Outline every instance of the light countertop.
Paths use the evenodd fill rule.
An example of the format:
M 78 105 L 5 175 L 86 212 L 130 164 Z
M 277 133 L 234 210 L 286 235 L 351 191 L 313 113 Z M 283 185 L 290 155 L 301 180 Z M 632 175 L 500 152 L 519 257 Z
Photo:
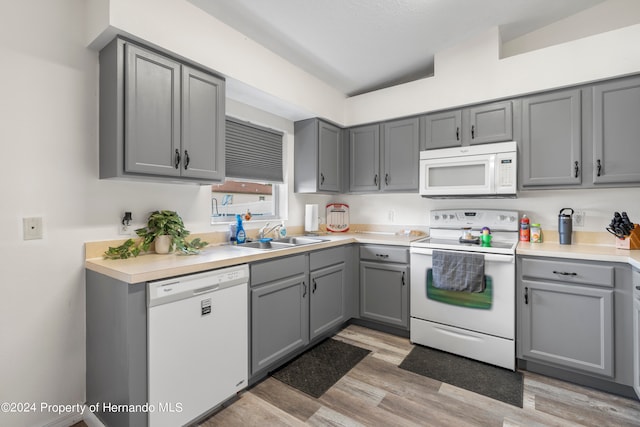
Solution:
M 326 240 L 325 242 L 275 250 L 263 250 L 247 248 L 227 244 L 211 245 L 203 249 L 199 255 L 163 254 L 148 253 L 134 258 L 122 260 L 108 260 L 101 257 L 88 259 L 84 262 L 86 268 L 127 283 L 137 283 L 194 273 L 273 258 L 354 243 L 408 246 L 412 241 L 425 237 L 362 232 L 353 233 L 321 235 L 317 237 Z
M 612 245 L 584 244 L 561 245 L 557 242 L 529 243 L 523 242 L 519 242 L 516 252 L 519 255 L 542 256 L 548 257 L 565 258 L 600 261 L 630 263 L 635 269 L 640 269 L 640 250 L 631 250 L 617 249 Z

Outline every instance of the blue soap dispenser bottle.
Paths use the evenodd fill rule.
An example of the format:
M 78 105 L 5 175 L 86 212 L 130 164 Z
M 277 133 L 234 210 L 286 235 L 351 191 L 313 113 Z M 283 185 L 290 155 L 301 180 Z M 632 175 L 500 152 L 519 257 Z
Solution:
M 246 235 L 245 231 L 243 227 L 242 219 L 241 215 L 237 214 L 236 217 L 237 222 L 236 231 L 236 240 L 237 244 L 242 244 L 246 242 Z

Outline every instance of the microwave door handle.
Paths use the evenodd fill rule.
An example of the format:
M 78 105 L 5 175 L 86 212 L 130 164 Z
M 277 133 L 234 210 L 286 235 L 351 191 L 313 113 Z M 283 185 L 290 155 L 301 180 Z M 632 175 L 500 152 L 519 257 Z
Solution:
M 496 194 L 496 183 L 498 178 L 497 173 L 498 175 L 498 169 L 496 166 L 496 155 L 492 153 L 489 157 L 489 178 L 490 176 L 489 182 L 490 186 L 489 191 L 490 194 Z

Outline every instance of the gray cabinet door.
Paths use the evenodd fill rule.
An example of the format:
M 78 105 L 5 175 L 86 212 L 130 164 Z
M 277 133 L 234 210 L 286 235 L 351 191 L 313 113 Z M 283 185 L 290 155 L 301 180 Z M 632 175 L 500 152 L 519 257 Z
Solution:
M 613 289 L 600 289 L 589 287 L 522 280 L 522 293 L 524 300 L 521 304 L 520 319 L 522 323 L 522 357 L 526 359 L 539 360 L 582 371 L 612 377 L 614 373 L 613 344 Z
M 165 57 L 128 43 L 125 46 L 125 127 L 125 172 L 174 176 L 180 176 L 179 160 L 180 155 L 180 64 Z
M 360 261 L 360 297 L 361 305 L 360 314 L 361 318 L 372 320 L 395 326 L 408 328 L 408 312 L 409 266 L 402 264 L 389 264 L 364 261 Z
M 463 140 L 467 141 L 470 145 L 513 140 L 512 101 L 506 101 L 482 105 L 465 109 L 465 118 L 468 113 L 468 123 L 465 123 L 465 131 Z
M 183 176 L 206 179 L 214 181 L 224 179 L 225 169 L 224 131 L 225 127 L 225 90 L 224 81 L 213 76 L 183 65 L 182 70 L 182 152 L 181 167 Z
M 454 110 L 439 113 L 429 114 L 421 118 L 422 123 L 421 126 L 424 130 L 422 134 L 421 149 L 426 150 L 460 146 L 462 142 L 462 114 L 461 110 Z
M 323 122 L 319 122 L 318 134 L 318 187 L 320 191 L 341 192 L 342 148 L 341 140 L 342 136 L 341 129 L 333 125 Z
M 593 182 L 597 184 L 618 183 L 640 183 L 640 77 L 635 77 L 628 79 L 593 86 Z
M 633 313 L 634 319 L 633 323 L 634 343 L 634 388 L 637 395 L 640 399 L 640 292 L 638 292 L 639 296 L 634 297 L 633 308 Z
M 354 192 L 378 191 L 380 187 L 380 126 L 376 124 L 372 125 L 354 128 L 349 130 L 349 148 L 350 168 L 349 175 L 350 179 L 349 184 L 349 191 Z
M 306 281 L 306 274 L 302 274 L 273 282 L 251 289 L 251 371 L 252 375 L 265 368 L 294 351 L 304 347 L 309 341 L 308 285 Z
M 384 191 L 418 191 L 419 159 L 419 120 L 415 118 L 386 122 L 382 125 L 383 133 L 383 141 L 384 153 L 383 157 L 384 167 L 384 176 L 381 176 L 381 189 Z
M 336 265 L 310 272 L 310 319 L 309 323 L 311 340 L 320 335 L 345 322 L 345 293 L 346 281 L 345 274 L 346 272 L 344 262 Z
M 633 280 L 633 296 L 634 294 L 633 303 L 633 363 L 634 367 L 633 370 L 634 374 L 633 375 L 634 379 L 633 383 L 636 394 L 640 399 L 640 270 L 634 270 L 632 274 Z
M 522 100 L 522 139 L 520 159 L 523 186 L 579 185 L 581 180 L 581 94 L 578 89 L 527 97 Z

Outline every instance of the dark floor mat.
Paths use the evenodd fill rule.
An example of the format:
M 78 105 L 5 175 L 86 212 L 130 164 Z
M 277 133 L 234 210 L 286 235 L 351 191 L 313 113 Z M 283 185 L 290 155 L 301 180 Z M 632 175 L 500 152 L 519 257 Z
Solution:
M 317 399 L 367 355 L 371 351 L 332 339 L 327 339 L 304 353 L 274 373 L 273 377 Z
M 401 368 L 443 382 L 519 407 L 523 407 L 523 378 L 521 373 L 487 364 L 427 347 L 416 345 L 399 366 Z

